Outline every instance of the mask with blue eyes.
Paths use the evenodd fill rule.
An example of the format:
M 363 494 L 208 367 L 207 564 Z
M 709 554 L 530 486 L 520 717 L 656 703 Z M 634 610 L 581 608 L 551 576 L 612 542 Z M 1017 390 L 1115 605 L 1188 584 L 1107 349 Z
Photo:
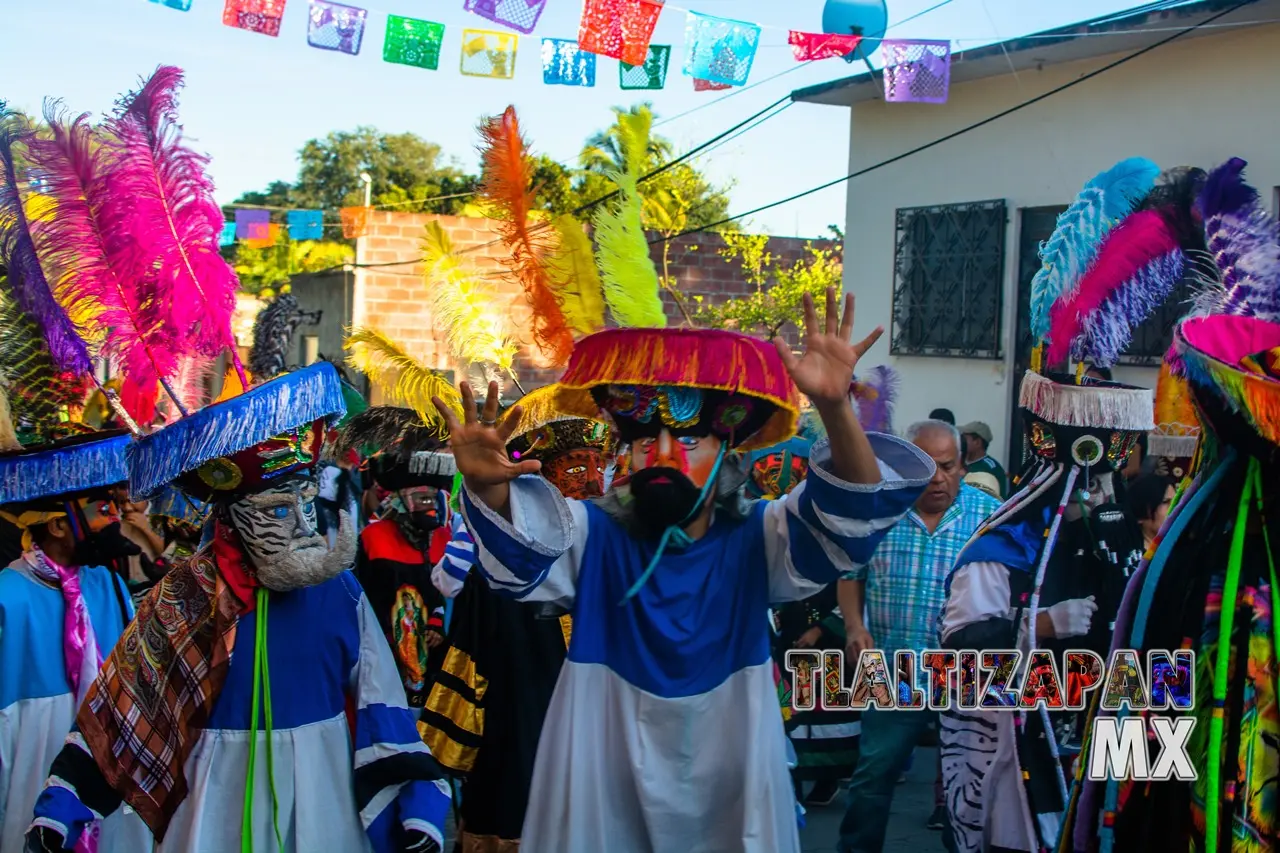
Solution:
M 340 514 L 341 520 L 334 547 L 319 533 L 315 502 L 318 492 L 313 478 L 303 476 L 279 481 L 270 488 L 244 497 L 227 505 L 228 519 L 239 536 L 245 552 L 262 585 L 275 591 L 287 591 L 317 584 L 333 577 L 350 566 L 354 560 L 356 540 L 353 524 L 345 512 Z

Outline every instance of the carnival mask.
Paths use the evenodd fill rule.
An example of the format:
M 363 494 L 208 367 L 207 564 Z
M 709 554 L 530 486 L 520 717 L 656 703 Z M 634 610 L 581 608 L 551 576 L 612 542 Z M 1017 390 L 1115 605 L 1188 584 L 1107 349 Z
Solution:
M 318 533 L 315 504 L 318 490 L 311 475 L 281 480 L 271 488 L 244 497 L 228 505 L 230 520 L 262 585 L 274 591 L 287 591 L 317 585 L 338 575 L 353 564 L 356 548 L 356 537 L 350 517 L 345 511 L 340 511 L 340 524 L 335 547 L 330 551 L 326 538 Z
M 86 498 L 75 501 L 78 519 L 83 521 L 83 529 L 76 529 L 79 525 L 72 526 L 75 534 L 74 559 L 78 566 L 104 566 L 116 560 L 141 554 L 141 548 L 123 534 L 119 510 L 115 502 L 108 497 Z
M 567 451 L 543 462 L 542 474 L 550 482 L 567 498 L 582 500 L 603 495 L 604 491 L 605 467 L 602 453 L 598 448 L 585 447 Z
M 447 493 L 436 487 L 425 485 L 401 489 L 398 493 L 404 513 L 398 520 L 404 525 L 410 526 L 414 532 L 422 536 L 427 536 L 445 524 L 447 519 Z
M 655 534 L 673 526 L 683 526 L 691 521 L 701 507 L 705 492 L 709 498 L 713 494 L 705 488 L 717 473 L 724 448 L 720 440 L 713 436 L 674 435 L 665 430 L 656 438 L 645 438 L 634 443 L 632 449 L 634 471 L 630 478 L 630 492 L 634 502 L 637 518 Z
M 1082 486 L 1078 480 L 1064 513 L 1064 517 L 1068 522 L 1090 517 L 1096 509 L 1104 504 L 1113 503 L 1115 499 L 1114 474 L 1109 471 L 1092 475 L 1087 483 Z

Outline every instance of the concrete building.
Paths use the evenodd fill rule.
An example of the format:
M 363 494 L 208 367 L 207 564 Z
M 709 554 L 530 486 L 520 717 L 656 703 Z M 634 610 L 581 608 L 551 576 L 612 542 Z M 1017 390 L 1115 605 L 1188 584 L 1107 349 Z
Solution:
M 865 73 L 792 93 L 793 100 L 850 108 L 850 173 L 861 173 L 848 183 L 844 286 L 858 296 L 859 327 L 883 322 L 887 337 L 868 356 L 868 364 L 889 363 L 903 376 L 896 422 L 906 425 L 937 407 L 951 408 L 960 422 L 983 420 L 994 430 L 992 453 L 1014 471 L 1019 467 L 1022 441 L 1015 404 L 1020 380 L 1029 363 L 1028 298 L 1030 280 L 1039 268 L 1038 245 L 1052 233 L 1057 215 L 1093 175 L 1128 156 L 1147 156 L 1165 168 L 1188 165 L 1209 169 L 1236 155 L 1248 160 L 1247 178 L 1260 189 L 1280 185 L 1280 87 L 1280 0 L 1199 0 L 1172 7 L 1165 3 L 953 55 L 949 101 L 942 105 L 885 103 L 881 73 Z M 1115 371 L 1116 379 L 1154 388 L 1159 360 L 1169 343 L 1172 321 L 1185 310 L 1175 299 L 1139 331 L 1125 361 Z M 937 141 L 936 145 L 902 158 L 904 153 Z

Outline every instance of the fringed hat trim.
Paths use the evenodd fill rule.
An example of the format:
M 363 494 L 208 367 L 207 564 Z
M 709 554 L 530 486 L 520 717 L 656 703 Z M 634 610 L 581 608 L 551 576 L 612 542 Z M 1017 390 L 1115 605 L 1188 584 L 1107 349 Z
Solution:
M 303 369 L 277 377 L 238 396 L 209 406 L 135 441 L 129 448 L 129 480 L 134 497 L 145 499 L 155 495 L 169 483 L 209 462 L 236 454 L 275 437 L 323 419 L 334 423 L 346 413 L 340 378 L 332 364 L 320 362 Z
M 1270 443 L 1280 445 L 1280 381 L 1263 374 L 1250 372 L 1240 366 L 1241 362 L 1257 354 L 1280 347 L 1280 324 L 1249 317 L 1215 315 L 1188 319 L 1179 324 L 1175 334 L 1173 368 L 1175 374 L 1185 378 L 1198 389 L 1214 394 L 1231 410 L 1244 417 L 1257 434 Z
M 1199 434 L 1167 434 L 1157 430 L 1148 434 L 1147 456 L 1174 459 L 1190 458 L 1194 457 L 1200 440 Z
M 1115 384 L 1099 384 L 1079 385 L 1062 383 L 1028 370 L 1021 385 L 1019 405 L 1045 421 L 1063 426 L 1142 432 L 1153 430 L 1153 395 L 1151 390 Z
M 608 385 L 624 386 L 694 388 L 744 396 L 771 406 L 774 410 L 761 427 L 734 442 L 737 450 L 748 451 L 777 444 L 795 434 L 799 416 L 799 394 L 774 346 L 751 336 L 720 330 L 692 329 L 609 329 L 589 336 L 578 342 L 560 384 L 557 405 L 564 414 L 587 418 L 598 418 L 600 407 L 593 397 L 579 393 Z
M 130 477 L 125 454 L 132 441 L 126 431 L 110 431 L 91 436 L 77 436 L 47 445 L 27 448 L 0 455 L 0 504 L 23 503 L 65 494 L 71 494 L 123 483 Z

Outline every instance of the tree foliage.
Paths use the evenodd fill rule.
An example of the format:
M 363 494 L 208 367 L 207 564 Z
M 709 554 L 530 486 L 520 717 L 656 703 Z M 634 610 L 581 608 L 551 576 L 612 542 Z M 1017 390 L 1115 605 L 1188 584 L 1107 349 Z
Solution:
M 824 295 L 828 287 L 841 287 L 842 265 L 838 249 L 823 249 L 808 243 L 805 249 L 806 257 L 787 266 L 768 251 L 768 236 L 727 233 L 723 236 L 726 245 L 718 252 L 729 263 L 737 262 L 742 266 L 744 278 L 756 288 L 750 295 L 714 305 L 704 304 L 702 297 L 695 297 L 699 307 L 696 319 L 699 325 L 712 328 L 732 328 L 745 332 L 776 336 L 789 324 L 803 327 L 803 297 L 807 293 L 813 296 L 819 316 L 823 317 L 825 306 Z
M 254 248 L 239 242 L 235 248 L 233 263 L 243 291 L 267 296 L 288 284 L 294 275 L 331 270 L 354 261 L 354 252 L 348 243 L 329 241 L 291 241 L 286 238 L 273 247 Z

